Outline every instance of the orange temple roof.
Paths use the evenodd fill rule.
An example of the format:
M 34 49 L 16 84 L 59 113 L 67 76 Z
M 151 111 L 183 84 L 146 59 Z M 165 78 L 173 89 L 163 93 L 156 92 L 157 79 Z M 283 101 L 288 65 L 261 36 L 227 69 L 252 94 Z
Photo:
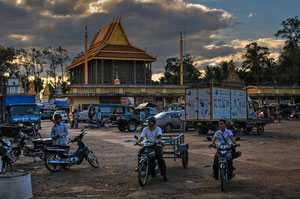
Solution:
M 105 26 L 98 31 L 94 37 L 92 42 L 87 52 L 87 61 L 95 59 L 104 59 L 119 60 L 152 61 L 156 61 L 156 57 L 150 55 L 144 50 L 138 48 L 132 45 L 127 36 L 122 24 L 120 20 L 113 20 L 111 23 Z M 69 70 L 75 67 L 84 63 L 85 61 L 85 55 L 80 57 L 73 61 L 73 63 L 66 67 Z

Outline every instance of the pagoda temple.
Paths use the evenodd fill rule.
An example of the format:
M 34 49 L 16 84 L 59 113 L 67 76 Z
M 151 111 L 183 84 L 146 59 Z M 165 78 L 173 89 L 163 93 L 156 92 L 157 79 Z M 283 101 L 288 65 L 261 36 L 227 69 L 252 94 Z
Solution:
M 154 103 L 162 110 L 168 104 L 177 101 L 178 97 L 184 96 L 185 86 L 175 85 L 152 85 L 152 62 L 156 61 L 156 57 L 149 54 L 145 51 L 133 45 L 129 40 L 120 19 L 111 21 L 108 25 L 101 28 L 95 35 L 89 47 L 87 43 L 87 27 L 85 33 L 85 51 L 84 55 L 74 60 L 67 68 L 70 72 L 70 93 L 60 95 L 60 97 L 67 97 L 70 101 L 70 108 L 72 111 L 74 107 L 84 110 L 88 108 L 90 104 L 104 103 L 117 104 L 124 103 L 133 105 L 137 105 L 144 102 L 150 102 Z
M 114 85 L 118 73 L 118 78 L 121 85 L 150 85 L 152 73 L 151 62 L 156 61 L 156 57 L 149 55 L 146 51 L 136 47 L 130 42 L 120 20 L 113 20 L 113 21 L 99 30 L 94 37 L 90 46 L 87 50 L 87 31 L 85 34 L 85 54 L 73 61 L 73 63 L 67 67 L 71 74 L 71 84 L 108 85 Z

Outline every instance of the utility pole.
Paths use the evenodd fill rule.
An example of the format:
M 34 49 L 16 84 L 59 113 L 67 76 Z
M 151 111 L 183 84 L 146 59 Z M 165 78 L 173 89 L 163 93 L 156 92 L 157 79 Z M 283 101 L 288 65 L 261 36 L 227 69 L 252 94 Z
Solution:
M 84 69 L 85 73 L 85 77 L 84 81 L 85 79 L 85 84 L 88 84 L 88 70 L 87 55 L 87 42 L 88 38 L 87 33 L 87 26 L 85 26 L 85 65 Z
M 182 31 L 180 34 L 180 85 L 183 85 L 183 46 Z

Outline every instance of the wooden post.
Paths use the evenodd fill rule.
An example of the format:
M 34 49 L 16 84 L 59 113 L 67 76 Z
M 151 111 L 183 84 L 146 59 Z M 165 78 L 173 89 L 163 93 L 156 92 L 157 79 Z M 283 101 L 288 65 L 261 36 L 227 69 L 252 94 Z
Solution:
M 101 72 L 102 78 L 102 86 L 104 83 L 104 60 L 102 59 L 101 67 L 102 73 Z
M 134 61 L 134 85 L 136 85 L 136 61 Z
M 143 66 L 144 72 L 144 83 L 146 86 L 146 63 L 145 61 Z
M 84 68 L 85 75 L 85 79 L 84 83 L 87 84 L 88 84 L 88 71 L 87 56 L 87 38 L 88 40 L 87 31 L 87 26 L 85 26 L 85 70 Z
M 183 85 L 183 46 L 182 31 L 180 34 L 180 85 Z

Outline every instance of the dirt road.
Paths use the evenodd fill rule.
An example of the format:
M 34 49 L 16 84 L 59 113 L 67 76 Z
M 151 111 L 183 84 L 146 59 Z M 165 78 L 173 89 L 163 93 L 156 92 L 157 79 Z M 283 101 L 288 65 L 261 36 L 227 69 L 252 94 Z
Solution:
M 139 147 L 133 146 L 133 142 L 127 140 L 134 140 L 133 133 L 121 133 L 115 128 L 107 130 L 88 130 L 84 140 L 97 156 L 100 163 L 100 168 L 94 169 L 86 161 L 79 165 L 72 166 L 71 170 L 52 173 L 46 169 L 43 162 L 37 159 L 35 163 L 32 158 L 22 156 L 14 165 L 15 170 L 24 170 L 31 173 L 33 194 L 35 198 L 190 198 L 252 198 L 300 198 L 300 160 L 299 156 L 300 138 L 299 121 L 282 121 L 282 123 L 277 123 L 267 126 L 263 135 L 259 136 L 254 132 L 249 135 L 241 134 L 240 149 L 242 156 L 234 162 L 236 176 L 226 184 L 226 193 L 220 191 L 220 182 L 211 178 L 213 157 L 215 150 L 207 148 L 208 142 L 205 135 L 200 135 L 193 131 L 185 132 L 185 138 L 189 145 L 189 165 L 187 169 L 183 169 L 180 158 L 175 162 L 171 159 L 166 160 L 169 182 L 162 182 L 161 175 L 153 179 L 149 178 L 148 184 L 143 188 L 138 185 L 137 174 L 134 170 L 137 165 L 137 154 Z M 49 137 L 52 123 L 43 121 L 41 133 L 43 137 Z M 69 138 L 75 137 L 80 131 L 71 129 Z M 75 151 L 76 147 L 75 143 L 71 147 L 71 151 Z

